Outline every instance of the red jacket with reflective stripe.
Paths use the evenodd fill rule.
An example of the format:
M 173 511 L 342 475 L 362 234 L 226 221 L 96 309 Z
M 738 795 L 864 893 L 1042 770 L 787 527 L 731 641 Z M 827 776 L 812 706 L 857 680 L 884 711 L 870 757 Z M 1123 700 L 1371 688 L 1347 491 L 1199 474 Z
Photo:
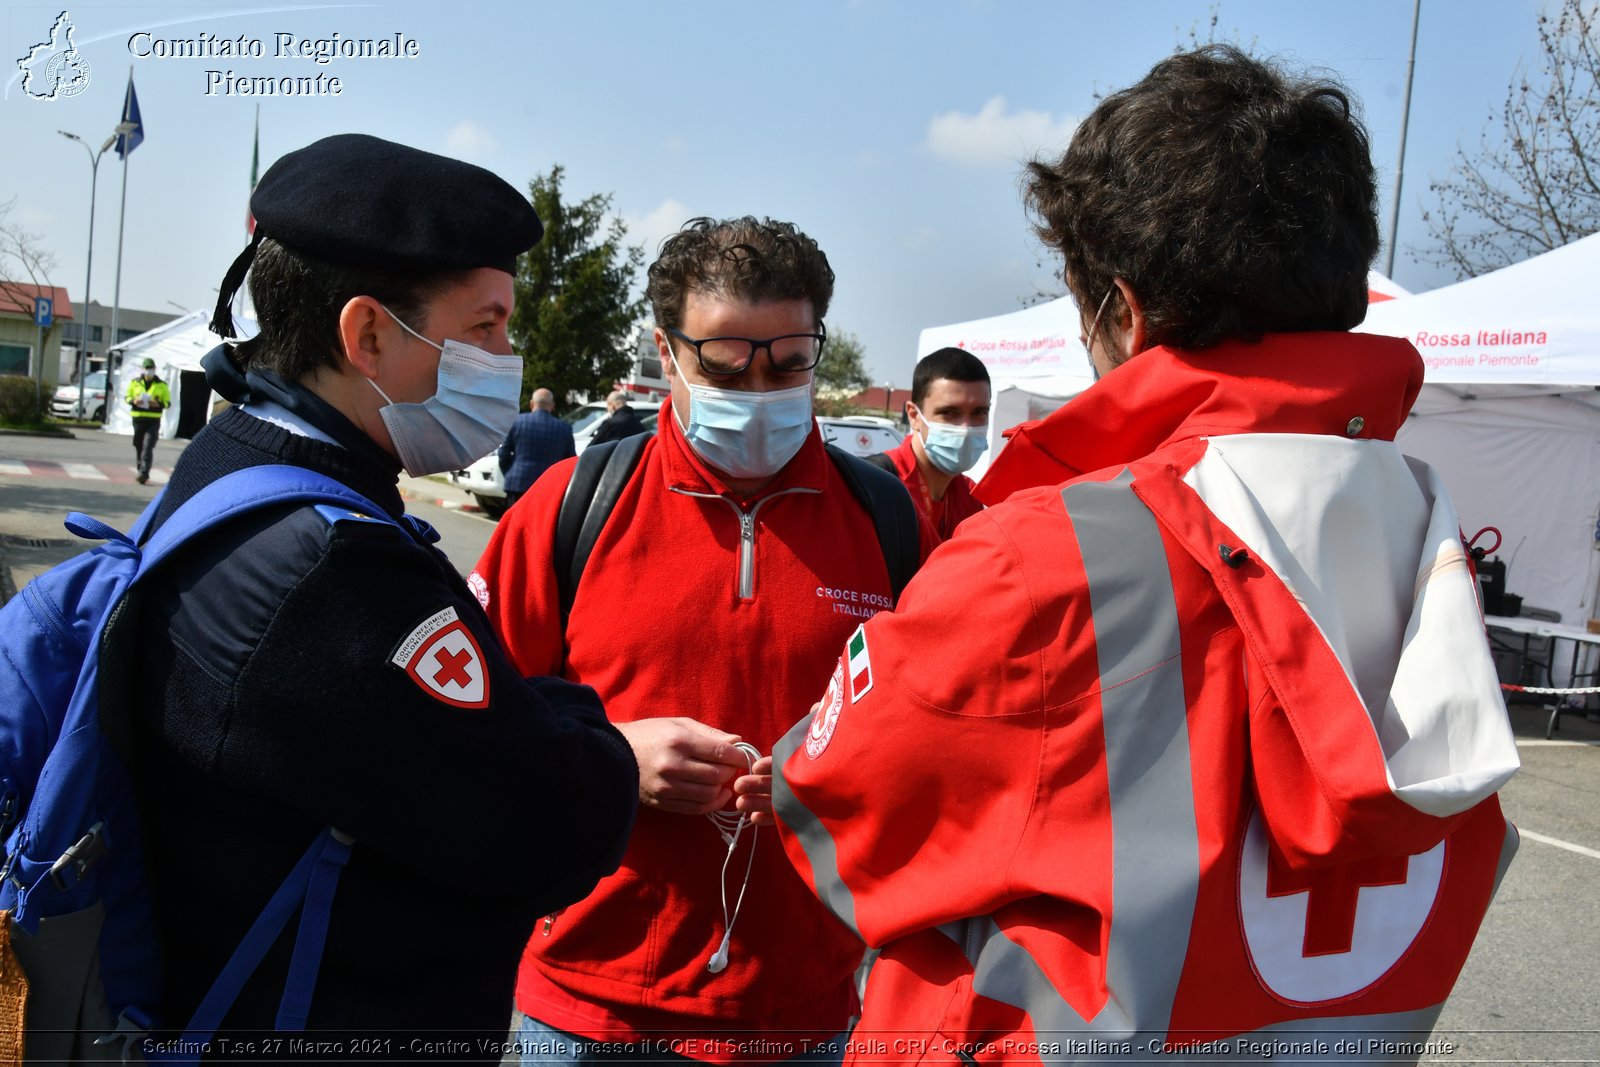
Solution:
M 1158 1055 L 1195 1040 L 1303 1040 L 1333 1059 L 1342 1033 L 1382 1041 L 1381 1029 L 1427 1031 L 1455 980 L 1514 842 L 1492 795 L 1517 763 L 1448 494 L 1426 468 L 1402 458 L 1391 442 L 1421 383 L 1422 362 L 1403 340 L 1308 333 L 1188 354 L 1150 349 L 1014 440 L 993 469 L 1015 494 L 964 523 L 909 586 L 897 611 L 872 620 L 847 644 L 818 710 L 779 744 L 775 801 L 786 849 L 822 899 L 881 951 L 854 1038 L 855 1058 L 950 1062 L 961 1047 L 982 1063 Z
M 840 642 L 863 619 L 891 603 L 889 578 L 871 519 L 841 479 L 815 431 L 770 486 L 742 504 L 698 461 L 664 404 L 658 430 L 591 553 L 563 640 L 550 561 L 556 515 L 575 463 L 552 467 L 501 521 L 472 580 L 514 663 L 528 675 L 556 674 L 594 687 L 615 724 L 650 717 L 686 716 L 739 735 L 765 753 L 815 699 L 815 679 L 828 673 Z M 536 930 L 525 954 L 517 997 L 521 1010 L 559 1029 L 611 1040 L 661 1030 L 685 1037 L 731 1037 L 721 1051 L 695 1055 L 716 1060 L 782 1058 L 782 1050 L 748 1052 L 749 1031 L 776 1028 L 827 1037 L 842 1030 L 855 1006 L 850 978 L 861 954 L 861 942 L 821 906 L 794 872 L 771 830 L 761 832 L 726 971 L 712 975 L 705 966 L 724 935 L 719 881 L 727 848 L 709 820 L 642 807 L 622 867 L 582 902 L 562 911 L 546 933 Z M 729 909 L 738 897 L 750 837 L 747 829 L 727 872 Z M 749 516 L 749 540 L 742 545 L 742 516 Z

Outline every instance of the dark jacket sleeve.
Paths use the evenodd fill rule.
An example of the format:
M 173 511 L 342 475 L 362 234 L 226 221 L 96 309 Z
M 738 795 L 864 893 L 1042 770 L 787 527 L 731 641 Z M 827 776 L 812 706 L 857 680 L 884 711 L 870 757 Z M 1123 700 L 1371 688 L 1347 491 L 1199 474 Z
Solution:
M 420 882 L 447 880 L 483 893 L 528 896 L 550 911 L 579 899 L 618 864 L 631 829 L 637 794 L 637 768 L 628 744 L 608 722 L 593 690 L 556 679 L 524 679 L 503 654 L 477 602 L 438 555 L 386 524 L 346 523 L 319 531 L 316 513 L 304 508 L 290 519 L 297 545 L 284 548 L 282 531 L 265 531 L 230 554 L 260 560 L 309 557 L 310 563 L 276 595 L 234 596 L 229 611 L 264 621 L 254 646 L 228 652 L 226 637 L 207 640 L 202 617 L 180 611 L 173 620 L 173 640 L 193 669 L 214 677 L 234 676 L 226 708 L 196 708 L 197 722 L 168 724 L 168 735 L 194 740 L 186 757 L 206 774 L 336 827 L 414 869 Z M 443 611 L 453 612 L 473 639 L 487 685 L 487 707 L 454 707 L 395 661 L 419 626 Z M 226 594 L 202 586 L 219 578 L 238 589 L 240 575 L 223 566 L 188 591 L 187 598 Z M 432 659 L 419 665 L 430 674 L 440 669 Z
M 516 442 L 517 428 L 514 422 L 512 427 L 498 451 L 498 466 L 502 473 L 508 472 L 514 463 L 516 451 Z

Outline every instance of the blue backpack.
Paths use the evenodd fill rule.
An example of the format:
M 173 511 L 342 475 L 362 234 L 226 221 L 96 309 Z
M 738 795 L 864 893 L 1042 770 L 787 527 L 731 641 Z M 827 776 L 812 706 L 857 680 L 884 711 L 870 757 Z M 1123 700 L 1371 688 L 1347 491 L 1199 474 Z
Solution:
M 276 1027 L 295 1032 L 305 1028 L 338 877 L 348 857 L 351 839 L 328 827 L 317 837 L 258 918 L 195 1013 L 173 1055 L 157 1055 L 145 1039 L 162 986 L 160 953 L 139 842 L 139 815 L 129 765 L 131 724 L 119 664 L 131 651 L 115 625 L 139 581 L 189 540 L 249 511 L 294 501 L 313 506 L 328 521 L 393 521 L 377 506 L 336 481 L 296 466 L 268 465 L 235 472 L 204 488 L 178 509 L 141 545 L 160 498 L 148 507 L 127 536 L 81 513 L 70 513 L 64 525 L 77 535 L 106 542 L 35 578 L 0 609 L 0 836 L 5 850 L 0 880 L 0 940 L 8 939 L 28 983 L 26 1022 L 28 1059 L 43 1062 L 125 1058 L 131 1049 L 159 1062 L 195 1062 L 245 984 L 296 911 L 302 912 Z M 428 524 L 405 516 L 412 537 L 437 540 Z M 6 966 L 5 946 L 0 943 L 0 970 Z

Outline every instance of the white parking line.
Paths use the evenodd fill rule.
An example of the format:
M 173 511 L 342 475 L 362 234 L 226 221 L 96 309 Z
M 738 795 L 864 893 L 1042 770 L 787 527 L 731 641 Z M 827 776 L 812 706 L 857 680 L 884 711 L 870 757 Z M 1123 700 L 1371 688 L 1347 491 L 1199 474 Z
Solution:
M 94 465 L 86 463 L 63 463 L 59 464 L 69 477 L 94 480 L 110 480 L 107 475 Z
M 23 463 L 18 461 L 4 460 L 0 460 L 0 475 L 15 475 L 26 476 L 32 473 L 30 469 Z
M 1594 859 L 1600 859 L 1600 851 L 1543 835 L 1518 827 L 1518 832 L 1521 837 L 1567 850 Z
M 1519 739 L 1515 742 L 1518 747 L 1591 747 L 1600 746 L 1600 741 L 1582 740 L 1526 739 Z

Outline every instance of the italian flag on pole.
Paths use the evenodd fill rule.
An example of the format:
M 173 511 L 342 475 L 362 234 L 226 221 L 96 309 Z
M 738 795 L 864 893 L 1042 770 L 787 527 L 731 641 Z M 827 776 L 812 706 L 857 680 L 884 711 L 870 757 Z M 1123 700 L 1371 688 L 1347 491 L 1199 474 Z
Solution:
M 870 660 L 864 626 L 857 627 L 847 643 L 847 673 L 850 679 L 851 699 L 852 704 L 859 701 L 871 688 L 873 683 Z

